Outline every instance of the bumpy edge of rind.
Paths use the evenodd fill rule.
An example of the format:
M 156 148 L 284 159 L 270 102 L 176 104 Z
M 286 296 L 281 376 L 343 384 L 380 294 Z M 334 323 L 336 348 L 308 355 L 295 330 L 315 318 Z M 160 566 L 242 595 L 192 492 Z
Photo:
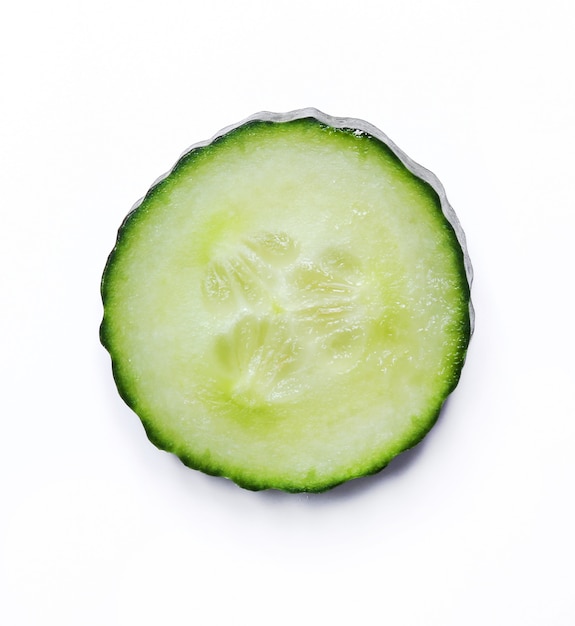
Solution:
M 109 256 L 103 273 L 100 287 L 102 299 L 104 302 L 104 280 L 125 226 L 153 189 L 172 174 L 181 161 L 193 151 L 206 147 L 233 131 L 250 123 L 257 122 L 283 123 L 312 118 L 324 125 L 337 129 L 356 130 L 371 136 L 384 144 L 413 175 L 425 182 L 437 193 L 443 215 L 451 226 L 461 249 L 466 280 L 471 294 L 473 278 L 473 269 L 468 251 L 465 233 L 453 208 L 448 200 L 444 187 L 436 175 L 413 160 L 384 133 L 375 126 L 359 118 L 331 116 L 313 107 L 309 107 L 282 113 L 263 111 L 254 114 L 234 124 L 224 127 L 209 139 L 197 142 L 184 151 L 170 170 L 158 177 L 150 187 L 147 193 L 134 204 L 124 219 L 118 230 L 116 243 Z M 256 484 L 240 477 L 229 477 L 217 470 L 201 467 L 167 449 L 164 442 L 157 439 L 146 423 L 143 423 L 146 433 L 151 442 L 159 448 L 176 454 L 184 464 L 205 473 L 230 479 L 242 488 L 254 491 L 273 489 L 271 487 Z M 386 468 L 393 459 L 389 459 L 368 469 L 361 475 L 340 479 L 307 489 L 284 487 L 283 491 L 295 493 L 322 493 L 350 480 L 375 474 Z M 439 417 L 443 403 L 435 410 L 427 428 L 402 447 L 403 453 L 418 444 L 429 432 Z M 132 399 L 121 384 L 112 358 L 114 377 L 120 395 L 129 407 L 135 410 Z M 475 325 L 475 313 L 470 294 L 469 299 L 469 317 L 468 342 L 473 334 Z M 107 350 L 105 335 L 103 335 L 104 321 L 100 327 L 100 341 Z M 447 398 L 457 385 L 460 376 L 457 376 L 445 397 Z M 465 354 L 460 369 L 460 373 L 465 360 Z

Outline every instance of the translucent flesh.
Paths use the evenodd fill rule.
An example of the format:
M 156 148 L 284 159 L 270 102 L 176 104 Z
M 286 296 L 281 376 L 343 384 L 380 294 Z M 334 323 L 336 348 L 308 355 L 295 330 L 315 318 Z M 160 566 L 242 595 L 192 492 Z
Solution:
M 246 487 L 319 490 L 378 469 L 422 437 L 433 424 L 441 404 L 457 382 L 469 336 L 468 295 L 461 250 L 431 188 L 407 171 L 387 148 L 374 138 L 352 131 L 331 129 L 309 119 L 284 124 L 256 123 L 241 127 L 213 144 L 190 153 L 163 182 L 153 189 L 124 225 L 103 279 L 105 310 L 102 337 L 113 358 L 116 378 L 126 400 L 142 419 L 152 440 L 196 468 L 230 477 Z

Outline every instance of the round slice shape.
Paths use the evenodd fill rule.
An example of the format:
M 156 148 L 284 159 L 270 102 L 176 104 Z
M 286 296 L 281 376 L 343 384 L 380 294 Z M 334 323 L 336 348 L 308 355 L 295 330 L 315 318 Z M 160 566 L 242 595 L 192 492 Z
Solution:
M 470 299 L 471 270 L 463 233 L 436 177 L 407 158 L 381 131 L 360 120 L 330 117 L 312 108 L 284 114 L 260 113 L 190 149 L 136 206 L 123 222 L 102 279 L 104 314 L 100 339 L 112 357 L 114 376 L 122 397 L 141 419 L 152 443 L 176 455 L 188 466 L 228 478 L 252 490 L 323 491 L 347 480 L 379 471 L 397 455 L 419 442 L 434 424 L 443 403 L 458 381 L 472 330 L 473 314 Z

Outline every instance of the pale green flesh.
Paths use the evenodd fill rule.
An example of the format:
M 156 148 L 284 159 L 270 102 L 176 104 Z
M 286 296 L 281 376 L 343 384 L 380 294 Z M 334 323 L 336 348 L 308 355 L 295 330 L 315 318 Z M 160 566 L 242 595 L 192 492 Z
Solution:
M 457 381 L 469 335 L 468 288 L 462 268 L 462 254 L 450 225 L 441 213 L 435 193 L 406 170 L 377 140 L 349 131 L 334 131 L 308 119 L 287 124 L 253 124 L 190 156 L 148 196 L 124 226 L 103 280 L 105 315 L 101 337 L 113 356 L 117 381 L 127 401 L 141 417 L 153 441 L 195 467 L 232 478 L 246 487 L 316 491 L 376 470 L 428 432 L 443 401 Z

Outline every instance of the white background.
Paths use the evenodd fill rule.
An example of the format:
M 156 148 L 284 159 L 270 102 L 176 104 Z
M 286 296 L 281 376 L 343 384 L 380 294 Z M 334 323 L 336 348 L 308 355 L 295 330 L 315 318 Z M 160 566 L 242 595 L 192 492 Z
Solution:
M 8 626 L 166 624 L 393 624 L 397 626 L 571 626 L 575 623 L 574 398 L 573 270 L 575 99 L 575 18 L 570 0 L 376 1 L 337 2 L 191 1 L 32 2 L 6 4 L 0 23 L 1 328 L 0 541 L 0 622 Z M 312 105 L 330 114 L 368 119 L 441 179 L 465 229 L 476 276 L 473 292 L 478 321 L 461 381 L 428 439 L 377 476 L 356 481 L 322 495 L 253 493 L 188 469 L 147 441 L 138 419 L 121 401 L 113 384 L 108 356 L 97 340 L 102 309 L 98 281 L 124 215 L 187 146 L 261 109 L 284 111 Z

